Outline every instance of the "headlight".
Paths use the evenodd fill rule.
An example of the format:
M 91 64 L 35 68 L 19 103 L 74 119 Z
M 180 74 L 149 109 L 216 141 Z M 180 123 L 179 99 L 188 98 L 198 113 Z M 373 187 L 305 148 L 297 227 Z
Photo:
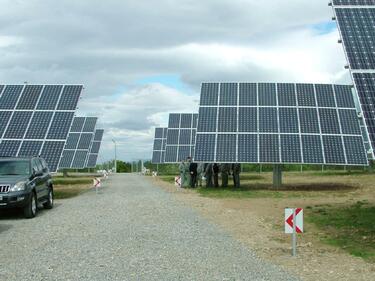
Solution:
M 25 183 L 27 182 L 21 181 L 23 182 L 19 182 L 14 185 L 10 190 L 12 192 L 21 191 L 25 190 Z

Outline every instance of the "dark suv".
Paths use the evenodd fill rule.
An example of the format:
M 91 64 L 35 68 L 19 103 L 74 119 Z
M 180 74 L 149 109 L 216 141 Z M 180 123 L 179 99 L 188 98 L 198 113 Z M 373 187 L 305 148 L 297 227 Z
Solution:
M 26 218 L 32 218 L 36 215 L 39 204 L 43 204 L 44 208 L 49 209 L 53 208 L 53 200 L 54 202 L 52 178 L 45 160 L 39 157 L 34 157 L 30 158 L 0 158 L 0 209 L 18 208 L 22 208 Z

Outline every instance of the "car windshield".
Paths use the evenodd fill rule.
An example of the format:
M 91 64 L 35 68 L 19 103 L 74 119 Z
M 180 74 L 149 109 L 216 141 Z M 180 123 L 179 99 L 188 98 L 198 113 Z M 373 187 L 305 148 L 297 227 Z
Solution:
M 13 161 L 9 160 L 11 161 L 0 161 L 0 176 L 13 175 L 28 175 L 30 174 L 30 170 L 29 161 Z

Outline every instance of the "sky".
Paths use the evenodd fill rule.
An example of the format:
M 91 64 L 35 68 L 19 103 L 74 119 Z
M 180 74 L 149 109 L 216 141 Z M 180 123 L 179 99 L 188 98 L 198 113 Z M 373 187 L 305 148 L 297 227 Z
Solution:
M 169 112 L 197 112 L 201 82 L 215 81 L 343 83 L 351 83 L 348 71 L 343 68 L 346 62 L 342 47 L 337 42 L 339 35 L 327 0 L 274 0 L 270 1 L 248 0 L 147 0 L 61 0 L 57 1 L 43 0 L 0 0 L 0 83 L 10 84 L 27 82 L 31 84 L 63 83 L 84 84 L 85 90 L 79 103 L 78 116 L 99 116 L 98 126 L 106 130 L 101 152 L 100 161 L 112 160 L 114 153 L 112 138 L 118 143 L 118 158 L 127 161 L 151 159 L 155 127 L 167 126 Z

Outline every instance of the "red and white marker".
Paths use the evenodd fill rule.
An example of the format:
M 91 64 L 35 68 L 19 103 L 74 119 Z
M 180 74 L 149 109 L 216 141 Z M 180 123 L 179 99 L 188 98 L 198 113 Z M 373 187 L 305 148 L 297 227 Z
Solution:
M 176 176 L 175 179 L 175 186 L 180 187 L 181 187 L 181 180 L 180 176 Z
M 292 257 L 296 256 L 297 240 L 297 233 L 303 233 L 303 209 L 301 208 L 286 208 L 285 211 L 285 233 L 288 234 L 292 234 Z

